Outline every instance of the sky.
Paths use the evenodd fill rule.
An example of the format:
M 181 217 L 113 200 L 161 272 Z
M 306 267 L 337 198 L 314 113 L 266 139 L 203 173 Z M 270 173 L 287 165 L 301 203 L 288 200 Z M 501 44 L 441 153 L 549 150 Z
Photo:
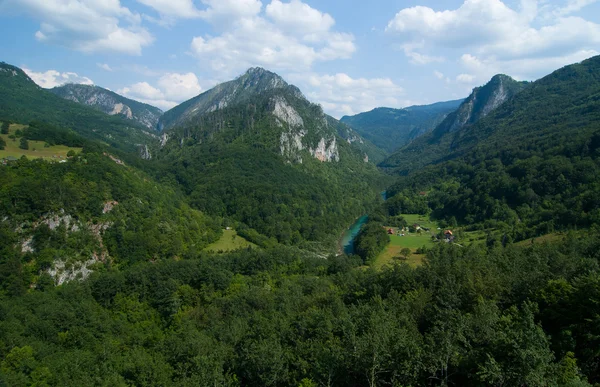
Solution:
M 332 0 L 0 0 L 0 60 L 23 68 L 36 83 L 47 88 L 67 83 L 96 84 L 126 96 L 166 110 L 209 89 L 219 83 L 233 79 L 251 67 L 259 66 L 275 72 L 300 88 L 306 96 L 336 118 L 359 113 L 381 106 L 397 108 L 467 97 L 474 87 L 484 85 L 494 74 L 503 73 L 519 80 L 536 80 L 565 65 L 600 54 L 600 0 L 374 0 L 370 1 Z

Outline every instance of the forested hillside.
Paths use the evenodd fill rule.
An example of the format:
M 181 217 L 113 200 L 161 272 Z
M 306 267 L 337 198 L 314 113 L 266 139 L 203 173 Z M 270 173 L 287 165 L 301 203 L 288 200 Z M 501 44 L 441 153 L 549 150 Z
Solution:
M 111 116 L 104 113 L 78 103 L 66 100 L 38 86 L 19 68 L 0 62 L 0 120 L 26 124 L 35 120 L 71 129 L 88 138 L 98 140 L 117 148 L 129 151 L 137 151 L 140 144 L 152 144 L 158 141 L 149 134 L 145 133 L 146 128 L 132 121 L 116 116 Z
M 475 91 L 456 112 L 438 126 L 436 142 L 419 142 L 419 163 L 390 165 L 388 177 L 372 163 L 386 153 L 312 103 L 276 74 L 256 68 L 175 108 L 162 121 L 165 132 L 155 138 L 129 122 L 62 99 L 39 88 L 16 67 L 0 65 L 0 120 L 18 121 L 18 125 L 0 124 L 2 136 L 13 143 L 35 141 L 42 145 L 72 147 L 65 158 L 5 158 L 0 165 L 0 386 L 476 386 L 589 387 L 600 384 L 600 57 L 596 56 L 526 85 L 501 76 Z M 429 243 L 374 265 L 393 239 L 423 240 L 405 234 L 418 234 Z M 340 234 L 356 221 L 355 255 L 343 255 Z M 144 137 L 152 139 L 152 158 L 139 156 Z M 407 255 L 418 252 L 418 263 L 408 266 Z M 474 239 L 460 238 L 467 233 L 478 234 Z
M 460 136 L 472 126 L 493 112 L 530 85 L 526 82 L 518 82 L 508 76 L 500 74 L 495 76 L 484 86 L 475 88 L 468 98 L 464 100 L 456 110 L 448 114 L 442 122 L 431 131 L 420 137 L 405 147 L 398 150 L 379 165 L 394 174 L 404 174 L 430 164 L 440 162 L 452 157 L 452 153 L 456 149 Z
M 334 241 L 349 223 L 378 201 L 379 193 L 385 186 L 385 179 L 369 160 L 356 142 L 364 141 L 350 132 L 339 133 L 346 128 L 332 125 L 319 106 L 310 103 L 293 88 L 278 87 L 255 94 L 251 101 L 228 105 L 220 109 L 197 116 L 193 121 L 164 133 L 167 140 L 155 161 L 161 176 L 168 176 L 180 184 L 195 207 L 211 215 L 229 217 L 283 244 L 298 244 L 304 241 L 328 241 L 329 246 L 336 246 Z
M 445 119 L 447 115 L 454 112 L 464 100 L 456 100 L 420 106 L 412 106 L 401 109 L 383 108 L 377 108 L 371 111 L 352 116 L 343 116 L 340 121 L 347 124 L 364 137 L 388 152 L 393 152 L 418 137 L 432 130 Z
M 22 295 L 12 290 L 0 299 L 0 351 L 3 383 L 12 386 L 39 385 L 76 386 L 86 385 L 269 386 L 319 386 L 431 385 L 586 386 L 599 381 L 600 313 L 599 234 L 583 238 L 570 237 L 555 246 L 468 248 L 440 245 L 428 254 L 428 264 L 415 270 L 405 265 L 379 271 L 353 269 L 354 264 L 345 257 L 311 258 L 287 248 L 264 251 L 241 251 L 221 256 L 201 254 L 190 260 L 147 263 L 125 270 L 110 270 L 93 274 L 87 282 L 73 282 L 57 288 L 35 288 Z M 1 238 L 2 252 L 19 256 L 7 238 Z M 2 272 L 13 271 L 4 263 Z
M 401 179 L 390 192 L 412 200 L 421 201 L 427 204 L 436 218 L 443 219 L 456 218 L 459 222 L 468 224 L 489 222 L 499 225 L 515 238 L 521 239 L 555 230 L 576 227 L 590 227 L 600 220 L 599 194 L 600 150 L 600 57 L 595 57 L 581 63 L 565 67 L 535 82 L 479 122 L 456 133 L 450 154 L 445 157 L 453 160 L 418 170 Z M 420 191 L 428 191 L 427 197 L 417 197 Z

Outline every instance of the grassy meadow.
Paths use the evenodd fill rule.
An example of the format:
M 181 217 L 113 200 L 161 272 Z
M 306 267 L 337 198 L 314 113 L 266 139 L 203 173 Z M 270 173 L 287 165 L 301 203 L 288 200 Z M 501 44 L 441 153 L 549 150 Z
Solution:
M 256 245 L 239 236 L 235 230 L 223 230 L 223 234 L 219 240 L 213 243 L 205 248 L 206 251 L 217 252 L 224 252 L 231 251 L 243 248 L 256 247 Z
M 10 134 L 15 134 L 16 131 L 25 129 L 26 125 L 16 124 L 11 124 L 9 130 L 9 134 L 1 134 L 0 137 L 2 137 L 6 143 L 6 146 L 4 150 L 0 150 L 0 159 L 10 157 L 21 158 L 23 155 L 31 159 L 38 158 L 42 158 L 48 160 L 57 160 L 66 159 L 67 153 L 71 150 L 75 151 L 76 153 L 81 152 L 82 148 L 77 148 L 60 145 L 45 147 L 45 141 L 28 141 L 29 145 L 29 150 L 19 149 L 20 139 L 19 137 L 14 140 L 9 138 Z

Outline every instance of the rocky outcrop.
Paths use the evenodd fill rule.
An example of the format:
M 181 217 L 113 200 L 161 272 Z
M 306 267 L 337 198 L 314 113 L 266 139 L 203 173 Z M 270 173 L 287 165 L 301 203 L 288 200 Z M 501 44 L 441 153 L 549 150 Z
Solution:
M 317 159 L 323 162 L 336 162 L 340 160 L 339 156 L 339 152 L 335 136 L 329 140 L 325 140 L 325 138 L 321 138 L 316 148 L 310 150 L 311 155 Z
M 144 145 L 140 145 L 140 157 L 145 160 L 151 160 L 152 158 L 152 156 L 147 144 L 142 144 Z
M 158 122 L 163 112 L 158 108 L 126 98 L 109 90 L 96 86 L 90 85 L 68 84 L 66 85 L 50 89 L 51 92 L 65 99 L 92 107 L 105 113 L 111 115 L 119 115 L 127 119 L 135 121 L 153 131 L 157 129 Z
M 109 221 L 97 222 L 86 222 L 79 220 L 68 214 L 63 209 L 56 213 L 51 213 L 44 216 L 34 222 L 21 224 L 15 231 L 22 236 L 20 244 L 22 253 L 35 253 L 34 232 L 41 226 L 47 226 L 49 230 L 54 231 L 63 230 L 66 234 L 81 233 L 86 233 L 94 238 L 97 242 L 96 249 L 90 253 L 82 251 L 74 256 L 70 257 L 62 257 L 54 261 L 51 267 L 45 271 L 54 279 L 56 285 L 60 285 L 67 282 L 75 280 L 85 280 L 93 271 L 92 266 L 99 262 L 106 262 L 109 258 L 108 252 L 105 247 L 103 241 L 103 234 L 113 223 Z M 109 201 L 104 204 L 103 215 L 108 213 L 119 203 L 115 201 Z
M 449 114 L 433 132 L 435 138 L 447 133 L 455 132 L 467 126 L 474 123 L 485 117 L 500 106 L 507 100 L 521 91 L 527 86 L 527 82 L 519 82 L 506 75 L 499 74 L 493 77 L 486 85 L 474 89 L 470 96 L 463 102 L 455 112 Z
M 183 103 L 168 111 L 160 118 L 158 126 L 161 130 L 168 130 L 176 126 L 180 126 L 193 121 L 202 115 L 222 110 L 228 107 L 249 101 L 258 94 L 273 90 L 284 89 L 290 87 L 280 76 L 261 68 L 250 68 L 247 72 L 236 79 L 216 86 L 202 94 Z M 296 93 L 302 94 L 295 88 Z

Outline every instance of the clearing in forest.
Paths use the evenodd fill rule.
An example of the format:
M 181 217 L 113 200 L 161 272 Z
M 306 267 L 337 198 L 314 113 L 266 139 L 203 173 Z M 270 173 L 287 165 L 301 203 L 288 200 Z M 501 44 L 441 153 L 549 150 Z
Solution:
M 206 251 L 217 252 L 225 252 L 239 249 L 244 248 L 252 247 L 256 247 L 256 245 L 239 236 L 235 230 L 223 230 L 223 234 L 219 240 L 213 243 L 205 248 Z

